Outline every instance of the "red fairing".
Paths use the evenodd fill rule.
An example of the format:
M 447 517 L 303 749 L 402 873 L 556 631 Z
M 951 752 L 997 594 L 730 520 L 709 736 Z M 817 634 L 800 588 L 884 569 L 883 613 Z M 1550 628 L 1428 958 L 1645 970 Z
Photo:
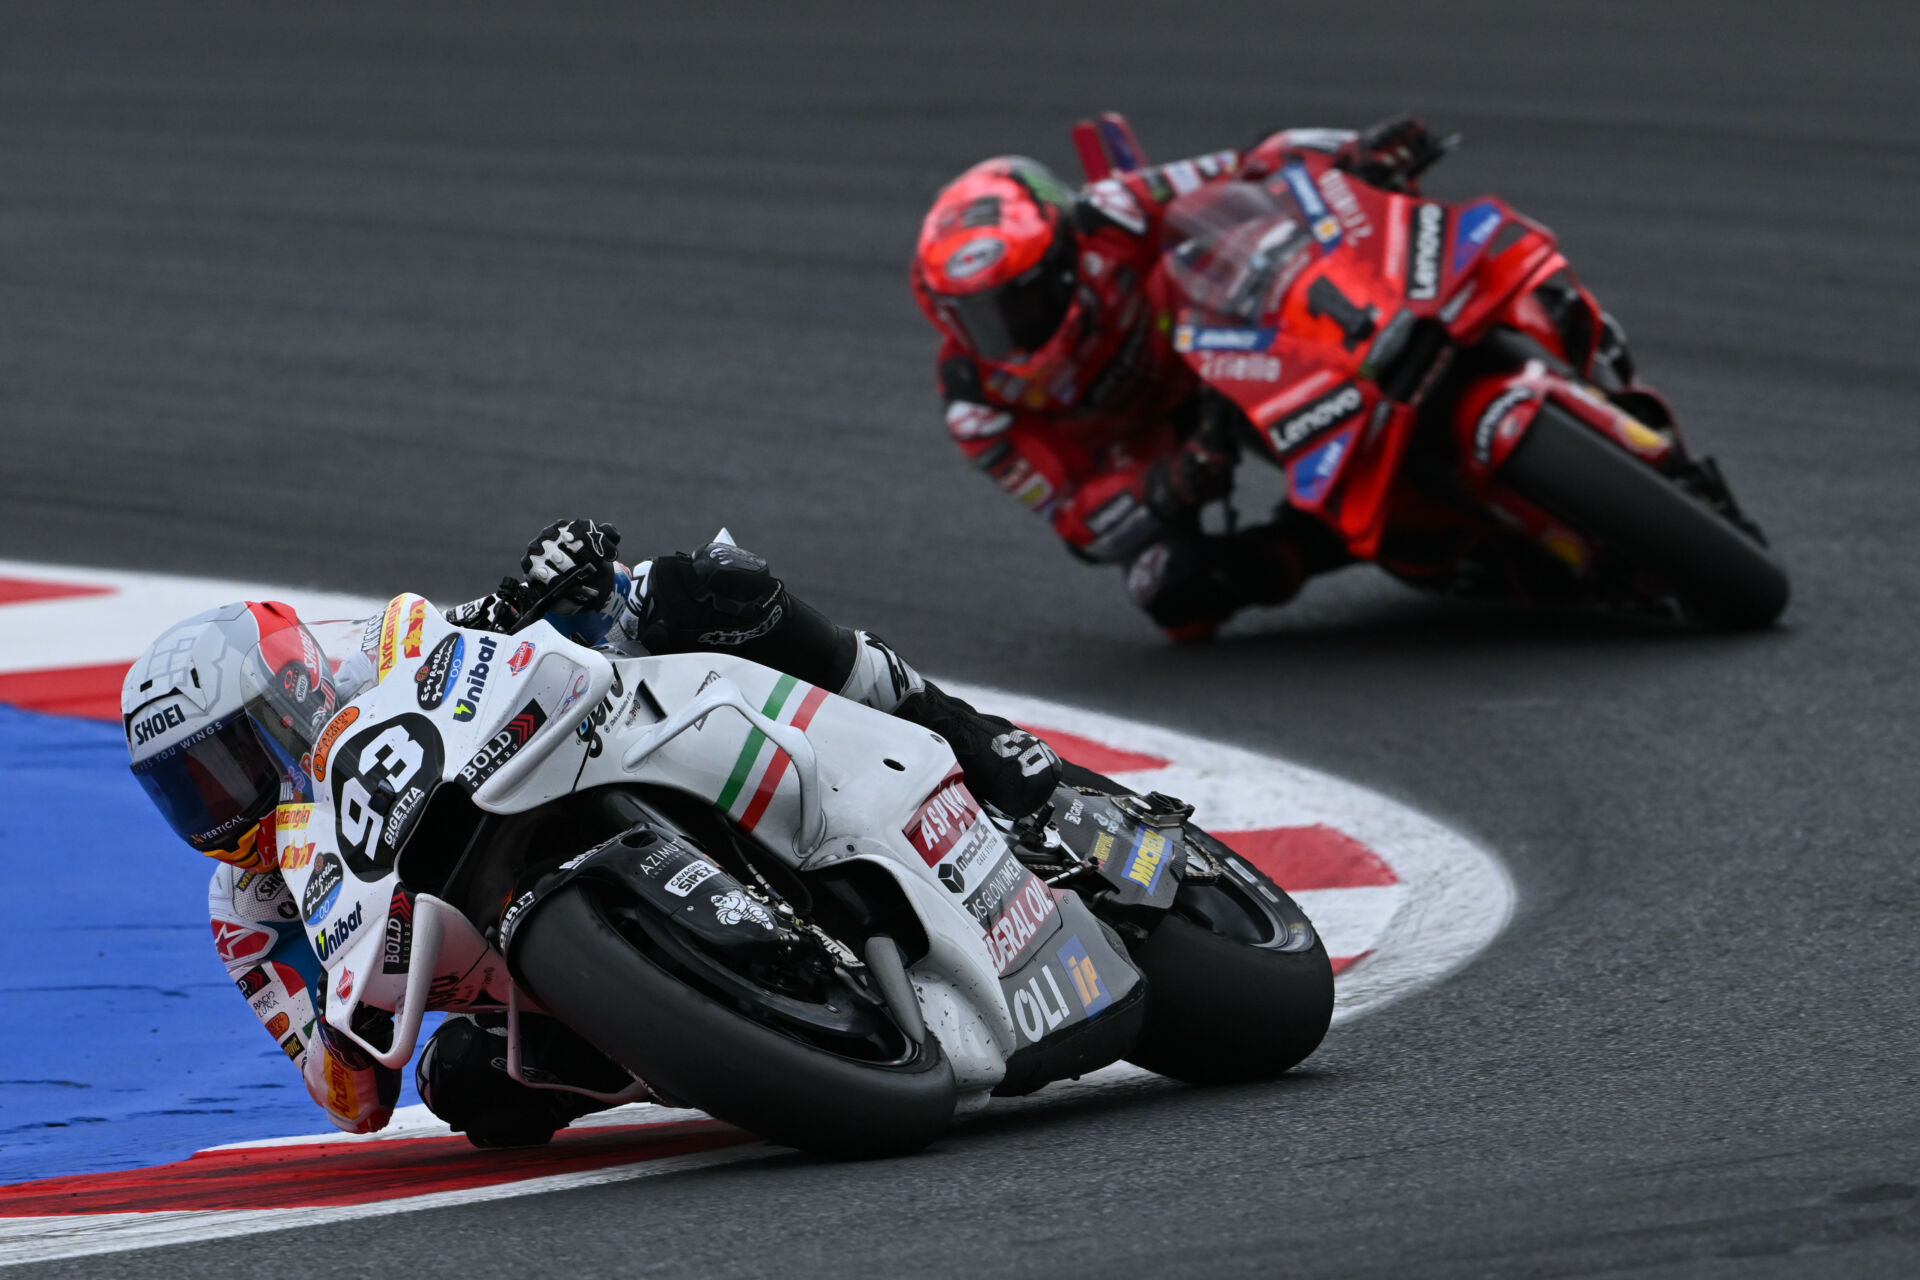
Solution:
M 1136 170 L 1137 144 L 1104 118 L 1075 128 L 1075 142 L 1091 181 L 1063 222 L 1058 203 L 990 227 L 975 171 L 930 215 L 914 280 L 922 305 L 947 336 L 939 367 L 949 430 L 958 446 L 1088 559 L 1130 563 L 1129 591 L 1150 613 L 1181 527 L 1160 520 L 1221 491 L 1222 428 L 1287 473 L 1287 509 L 1274 517 L 1271 546 L 1233 545 L 1272 560 L 1273 589 L 1236 584 L 1241 601 L 1271 605 L 1289 596 L 1303 574 L 1355 559 L 1373 560 L 1406 579 L 1449 589 L 1566 595 L 1573 580 L 1542 578 L 1540 564 L 1582 580 L 1606 556 L 1510 489 L 1501 471 L 1548 405 L 1742 520 L 1713 468 L 1690 458 L 1665 401 L 1635 378 L 1624 337 L 1573 273 L 1550 231 L 1492 195 L 1450 203 L 1420 193 L 1417 172 L 1447 149 L 1430 138 L 1403 163 L 1377 160 L 1366 135 L 1299 128 L 1270 136 L 1240 158 L 1230 152 Z M 1061 324 L 1024 348 L 1000 341 L 1024 319 L 1054 314 L 1041 306 L 1002 306 L 977 325 L 958 322 L 988 308 L 956 297 L 947 261 L 1000 289 L 1024 263 L 1050 261 L 1069 231 L 1074 240 L 1075 285 Z M 1622 565 L 1603 565 L 1601 594 L 1646 593 Z M 970 248 L 965 236 L 1010 236 L 1004 251 Z M 1197 616 L 1196 634 L 1207 634 L 1236 604 Z M 1239 411 L 1201 400 L 1203 388 Z
M 1337 138 L 1295 131 L 1266 140 L 1247 155 L 1232 186 L 1186 195 L 1165 213 L 1169 239 L 1183 242 L 1168 258 L 1176 296 L 1174 346 L 1201 380 L 1239 405 L 1272 459 L 1289 473 L 1290 504 L 1330 525 L 1354 557 L 1399 563 L 1390 546 L 1464 547 L 1516 525 L 1564 561 L 1566 533 L 1509 493 L 1494 494 L 1494 477 L 1548 397 L 1650 463 L 1663 463 L 1676 441 L 1638 421 L 1591 384 L 1603 318 L 1597 303 L 1577 281 L 1548 231 L 1494 197 L 1454 203 L 1377 189 L 1334 167 Z M 1404 480 L 1401 469 L 1431 393 L 1447 382 L 1456 354 L 1479 345 L 1498 329 L 1532 343 L 1542 361 L 1480 375 L 1456 387 L 1449 422 L 1461 461 L 1457 482 L 1494 520 L 1465 520 Z M 1423 574 L 1458 551 L 1415 554 Z M 1658 397 L 1636 386 L 1633 393 L 1656 405 Z

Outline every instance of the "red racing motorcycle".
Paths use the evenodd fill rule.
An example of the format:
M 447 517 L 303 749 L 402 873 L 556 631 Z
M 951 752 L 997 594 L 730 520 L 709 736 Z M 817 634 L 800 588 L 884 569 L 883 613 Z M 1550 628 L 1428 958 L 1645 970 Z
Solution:
M 1779 616 L 1790 596 L 1787 576 L 1757 527 L 1739 508 L 1713 459 L 1690 452 L 1663 397 L 1637 379 L 1620 329 L 1576 278 L 1550 231 L 1493 196 L 1458 204 L 1381 190 L 1285 149 L 1278 137 L 1249 152 L 1239 172 L 1257 177 L 1203 186 L 1176 198 L 1166 211 L 1167 270 L 1178 296 L 1173 344 L 1210 390 L 1241 410 L 1243 432 L 1288 474 L 1290 504 L 1333 528 L 1351 553 L 1415 585 L 1456 593 L 1521 595 L 1668 612 L 1717 628 L 1760 628 Z M 1137 149 L 1125 145 L 1106 154 L 1136 163 Z

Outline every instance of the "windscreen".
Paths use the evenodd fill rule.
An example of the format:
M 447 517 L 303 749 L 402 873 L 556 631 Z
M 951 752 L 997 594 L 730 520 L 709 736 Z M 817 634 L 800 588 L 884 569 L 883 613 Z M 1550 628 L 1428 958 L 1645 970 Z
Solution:
M 1312 240 L 1300 208 L 1282 184 L 1278 190 L 1252 182 L 1227 182 L 1207 186 L 1176 199 L 1168 209 L 1165 226 L 1169 249 L 1166 260 L 1172 281 L 1193 304 L 1221 316 L 1252 323 L 1278 302 L 1278 295 L 1310 255 Z
M 264 635 L 248 655 L 241 675 L 246 711 L 264 738 L 278 745 L 293 763 L 310 753 L 323 728 L 348 701 L 375 682 L 376 669 L 363 648 L 363 638 L 375 620 L 319 622 L 310 626 L 297 622 Z

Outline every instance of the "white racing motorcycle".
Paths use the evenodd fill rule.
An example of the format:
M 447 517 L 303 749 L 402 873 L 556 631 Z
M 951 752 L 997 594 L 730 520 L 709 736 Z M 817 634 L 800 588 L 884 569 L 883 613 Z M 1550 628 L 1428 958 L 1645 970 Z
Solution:
M 609 1103 L 656 1097 L 696 1107 L 785 1145 L 850 1157 L 918 1150 L 991 1094 L 1018 1094 L 1125 1059 L 1188 1082 L 1268 1078 L 1301 1061 L 1323 1038 L 1334 999 L 1328 956 L 1303 912 L 1261 872 L 1189 822 L 1191 807 L 1075 769 L 1040 813 L 1016 823 L 981 810 L 942 737 L 746 660 L 710 653 L 616 659 L 572 643 L 541 622 L 513 636 L 452 627 L 424 598 L 403 594 L 367 623 L 318 623 L 306 636 L 342 676 L 343 706 L 314 726 L 257 652 L 249 664 L 249 714 L 312 778 L 313 803 L 281 805 L 273 823 L 279 861 L 326 971 L 326 1021 L 385 1066 L 406 1064 L 428 1010 L 505 1012 L 508 1073 L 533 1088 L 562 1088 L 527 1062 L 520 1015 L 537 1011 L 561 1020 L 632 1076 L 584 1094 Z

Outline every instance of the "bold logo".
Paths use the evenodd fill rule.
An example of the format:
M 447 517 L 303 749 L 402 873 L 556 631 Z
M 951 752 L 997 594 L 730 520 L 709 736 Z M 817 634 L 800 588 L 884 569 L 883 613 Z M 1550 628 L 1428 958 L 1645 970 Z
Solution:
M 1316 400 L 1284 420 L 1267 428 L 1269 439 L 1274 451 L 1284 454 L 1358 414 L 1363 406 L 1363 398 L 1357 386 L 1347 383 Z
M 351 970 L 343 970 L 335 989 L 335 994 L 340 1000 L 344 1001 L 350 998 L 353 986 L 354 976 Z
M 269 981 L 265 968 L 256 965 L 236 979 L 236 984 L 242 996 L 249 999 L 265 988 Z
M 352 911 L 327 929 L 314 935 L 313 944 L 318 956 L 323 962 L 339 951 L 361 925 L 363 920 L 362 904 L 356 903 Z
M 456 704 L 452 717 L 455 721 L 463 722 L 472 720 L 477 713 L 477 704 L 483 692 L 490 674 L 490 664 L 497 651 L 497 644 L 485 635 L 478 639 L 476 660 L 466 677 L 466 685 L 461 698 Z
M 547 717 L 536 701 L 530 701 L 498 732 L 461 769 L 460 778 L 469 790 L 476 790 L 525 744 L 546 721 Z
M 1148 894 L 1154 891 L 1164 870 L 1168 851 L 1165 837 L 1155 830 L 1141 828 L 1135 842 L 1124 878 L 1141 885 Z
M 1424 203 L 1416 206 L 1412 219 L 1411 254 L 1407 277 L 1406 297 L 1410 300 L 1431 300 L 1437 296 L 1440 282 L 1442 249 L 1445 241 L 1446 213 L 1444 207 L 1436 203 Z
M 996 237 L 983 237 L 969 242 L 957 250 L 948 258 L 944 267 L 944 273 L 950 280 L 962 280 L 970 278 L 989 268 L 1004 256 L 1006 245 L 1004 241 Z
M 1058 949 L 1057 958 L 1070 979 L 1087 1017 L 1091 1018 L 1112 1004 L 1112 996 L 1105 986 L 1085 947 L 1076 934 Z
M 321 732 L 312 752 L 310 772 L 316 781 L 325 781 L 330 754 L 339 737 L 359 718 L 359 710 L 354 707 L 348 707 L 335 716 Z
M 1024 886 L 1007 901 L 1001 914 L 986 931 L 987 946 L 999 973 L 1004 976 L 1012 969 L 1021 953 L 1057 910 L 1055 900 L 1041 881 L 1029 873 Z
M 529 642 L 522 641 L 508 660 L 508 669 L 513 676 L 518 676 L 526 669 L 534 654 L 534 646 Z
M 403 974 L 409 971 L 411 946 L 413 903 L 403 890 L 396 888 L 391 897 L 384 933 L 382 953 L 382 972 L 386 974 Z
M 185 724 L 186 717 L 182 708 L 177 703 L 160 710 L 133 725 L 134 745 L 141 745 L 171 729 Z
M 1458 216 L 1451 269 L 1457 274 L 1465 267 L 1488 241 L 1505 219 L 1493 201 L 1480 201 L 1462 210 Z
M 1531 389 L 1515 386 L 1494 399 L 1483 412 L 1477 422 L 1473 435 L 1473 452 L 1476 461 L 1483 466 L 1490 464 L 1493 441 L 1497 431 L 1515 410 L 1535 398 Z
M 922 804 L 903 831 L 929 867 L 934 866 L 952 850 L 981 817 L 981 811 L 956 768 Z
M 416 599 L 409 608 L 407 628 L 401 643 L 402 655 L 408 658 L 416 658 L 420 656 L 422 640 L 422 632 L 426 607 L 425 601 Z
M 302 915 L 308 924 L 315 924 L 329 912 L 338 900 L 343 879 L 342 865 L 337 857 L 330 853 L 320 856 L 302 896 Z
M 443 638 L 415 671 L 416 699 L 422 710 L 431 711 L 440 707 L 458 680 L 464 659 L 465 637 L 456 633 Z

